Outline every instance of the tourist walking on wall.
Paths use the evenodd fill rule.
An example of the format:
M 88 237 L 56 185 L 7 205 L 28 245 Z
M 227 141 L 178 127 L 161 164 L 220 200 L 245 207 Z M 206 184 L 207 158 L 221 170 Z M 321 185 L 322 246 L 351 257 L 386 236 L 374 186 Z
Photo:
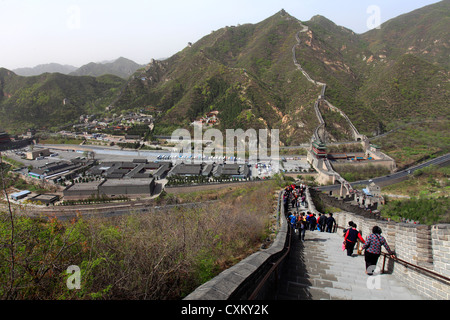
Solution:
M 325 214 L 322 214 L 318 223 L 319 223 L 320 227 L 320 231 L 323 232 L 325 231 L 326 227 L 327 218 Z
M 301 213 L 298 220 L 297 225 L 297 227 L 299 231 L 299 239 L 303 241 L 305 240 L 305 233 L 307 228 L 306 219 L 305 221 L 304 213 Z
M 296 226 L 296 224 L 297 216 L 292 212 L 291 212 L 288 218 L 290 224 L 293 230 L 295 230 Z
M 353 221 L 349 221 L 348 226 L 348 228 L 345 228 L 343 231 L 343 236 L 345 237 L 346 234 L 349 229 L 351 229 L 351 227 L 352 227 L 354 223 Z
M 295 190 L 294 188 L 294 192 L 291 193 L 291 203 L 292 209 L 296 208 L 297 203 L 297 199 L 296 196 L 297 198 L 295 191 Z
M 289 196 L 290 194 L 287 187 L 286 186 L 283 196 L 284 211 L 287 213 L 289 208 Z
M 333 218 L 333 214 L 331 213 L 329 213 L 329 216 L 326 221 L 326 232 L 331 233 L 333 232 L 333 229 L 336 223 L 335 219 Z
M 310 218 L 309 222 L 310 224 L 310 231 L 315 231 L 317 225 L 316 214 L 313 214 Z
M 366 273 L 371 276 L 377 265 L 378 259 L 381 254 L 381 247 L 384 246 L 388 252 L 390 256 L 394 259 L 395 255 L 389 246 L 385 238 L 381 235 L 382 231 L 380 227 L 374 226 L 372 230 L 372 234 L 368 236 L 362 250 L 366 250 L 365 251 Z
M 355 245 L 358 239 L 363 243 L 365 243 L 365 241 L 358 230 L 356 228 L 357 226 L 352 221 L 350 227 L 346 232 L 346 233 L 344 237 L 345 247 L 347 250 L 347 256 L 352 256 Z
M 323 214 L 319 213 L 317 218 L 317 222 L 318 230 L 321 231 L 321 221 L 322 215 Z
M 307 212 L 305 218 L 306 226 L 309 231 L 310 228 L 310 219 L 312 215 L 312 213 L 311 212 Z

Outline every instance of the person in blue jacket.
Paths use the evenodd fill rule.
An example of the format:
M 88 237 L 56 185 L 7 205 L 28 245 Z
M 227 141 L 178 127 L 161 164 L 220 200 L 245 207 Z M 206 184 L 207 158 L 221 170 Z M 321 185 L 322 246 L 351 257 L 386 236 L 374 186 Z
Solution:
M 298 214 L 296 213 L 291 213 L 289 216 L 289 220 L 290 224 L 294 231 L 296 229 L 297 217 Z

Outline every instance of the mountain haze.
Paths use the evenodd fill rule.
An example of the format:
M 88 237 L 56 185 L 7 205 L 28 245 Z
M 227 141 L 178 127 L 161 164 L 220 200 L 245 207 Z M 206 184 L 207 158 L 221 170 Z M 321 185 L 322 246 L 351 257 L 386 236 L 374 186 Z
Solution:
M 112 62 L 102 63 L 90 63 L 85 65 L 70 73 L 70 75 L 79 76 L 92 76 L 96 77 L 108 74 L 114 75 L 125 79 L 129 78 L 133 74 L 140 68 L 144 67 L 126 58 L 121 57 L 116 60 Z
M 293 53 L 301 66 L 313 79 L 327 84 L 326 99 L 346 113 L 360 132 L 369 136 L 380 134 L 402 123 L 425 119 L 448 118 L 449 85 L 449 38 L 448 33 L 450 1 L 446 0 L 414 11 L 386 22 L 378 29 L 361 34 L 337 25 L 325 17 L 318 15 L 301 22 L 283 10 L 258 23 L 224 27 L 209 34 L 164 61 L 153 60 L 145 66 L 139 66 L 122 57 L 113 63 L 124 67 L 115 67 L 115 76 L 97 77 L 105 72 L 113 74 L 110 64 L 90 64 L 79 69 L 71 75 L 87 75 L 91 77 L 66 76 L 49 74 L 27 79 L 12 74 L 7 70 L 0 71 L 0 110 L 2 118 L 14 116 L 14 124 L 24 113 L 33 114 L 33 109 L 45 108 L 56 124 L 61 107 L 54 101 L 60 101 L 71 93 L 75 102 L 73 107 L 64 109 L 64 119 L 75 118 L 88 110 L 100 110 L 106 105 L 112 104 L 116 113 L 132 109 L 150 107 L 159 111 L 154 134 L 170 135 L 178 127 L 190 128 L 190 123 L 212 110 L 220 111 L 218 129 L 239 128 L 258 128 L 280 129 L 280 138 L 286 146 L 309 141 L 318 121 L 313 107 L 321 88 L 310 82 L 294 64 Z M 328 126 L 333 140 L 348 134 L 340 118 L 323 109 L 327 112 Z M 43 124 L 30 117 L 27 123 Z M 308 32 L 300 32 L 304 26 L 308 27 Z M 55 99 L 49 91 L 58 92 Z M 79 97 L 85 89 L 89 94 Z
M 82 76 L 92 76 L 96 77 L 108 74 L 115 75 L 122 78 L 127 79 L 144 65 L 140 65 L 131 60 L 121 57 L 113 61 L 96 63 L 92 62 L 82 66 L 79 68 L 69 65 L 63 65 L 55 63 L 42 64 L 32 68 L 18 68 L 11 71 L 20 76 L 34 76 L 41 75 L 45 73 L 59 73 L 67 75 Z
M 69 65 L 63 65 L 55 63 L 52 63 L 48 64 L 42 64 L 32 68 L 19 68 L 12 70 L 15 74 L 22 76 L 33 76 L 40 75 L 44 73 L 55 73 L 68 74 L 76 70 L 77 68 L 73 66 Z

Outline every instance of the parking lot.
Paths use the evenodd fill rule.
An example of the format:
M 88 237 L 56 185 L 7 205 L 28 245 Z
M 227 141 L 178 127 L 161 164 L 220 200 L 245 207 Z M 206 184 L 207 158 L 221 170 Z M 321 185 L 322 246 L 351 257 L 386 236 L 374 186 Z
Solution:
M 26 167 L 32 166 L 36 168 L 41 167 L 49 163 L 86 157 L 92 157 L 88 152 L 93 151 L 95 159 L 100 162 L 117 161 L 133 161 L 133 159 L 146 159 L 150 162 L 161 161 L 172 161 L 174 164 L 183 162 L 188 163 L 198 162 L 223 164 L 221 163 L 244 163 L 244 160 L 236 157 L 209 157 L 197 155 L 186 155 L 172 154 L 169 152 L 149 151 L 122 150 L 115 148 L 95 147 L 91 146 L 87 147 L 61 145 L 44 146 L 49 149 L 52 155 L 39 160 L 29 160 L 22 158 L 29 149 L 25 149 L 3 152 L 7 157 L 22 163 Z M 282 157 L 283 161 L 279 161 L 274 162 L 269 159 L 256 162 L 256 161 L 249 162 L 251 169 L 251 177 L 269 177 L 278 171 L 278 167 L 286 173 L 301 172 L 310 168 L 310 164 L 306 160 L 306 156 L 301 157 Z M 39 148 L 34 147 L 35 150 Z
M 299 173 L 310 170 L 311 166 L 308 162 L 306 156 L 298 156 L 294 157 L 285 157 L 282 161 L 282 168 L 280 169 L 284 169 L 286 173 L 288 173 L 299 172 Z

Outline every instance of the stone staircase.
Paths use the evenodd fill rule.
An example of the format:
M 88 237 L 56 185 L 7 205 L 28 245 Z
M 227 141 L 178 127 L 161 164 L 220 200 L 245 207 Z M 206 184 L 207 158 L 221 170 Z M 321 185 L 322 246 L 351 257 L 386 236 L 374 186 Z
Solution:
M 280 280 L 277 291 L 272 298 L 276 300 L 425 300 L 420 295 L 393 276 L 377 272 L 372 276 L 365 275 L 365 265 L 364 256 L 356 254 L 356 249 L 352 257 L 348 257 L 346 251 L 342 251 L 343 236 L 340 230 L 336 233 L 321 232 L 317 231 L 306 231 L 305 241 L 299 240 L 297 234 L 293 236 L 291 250 Z M 382 258 L 380 257 L 379 265 Z

